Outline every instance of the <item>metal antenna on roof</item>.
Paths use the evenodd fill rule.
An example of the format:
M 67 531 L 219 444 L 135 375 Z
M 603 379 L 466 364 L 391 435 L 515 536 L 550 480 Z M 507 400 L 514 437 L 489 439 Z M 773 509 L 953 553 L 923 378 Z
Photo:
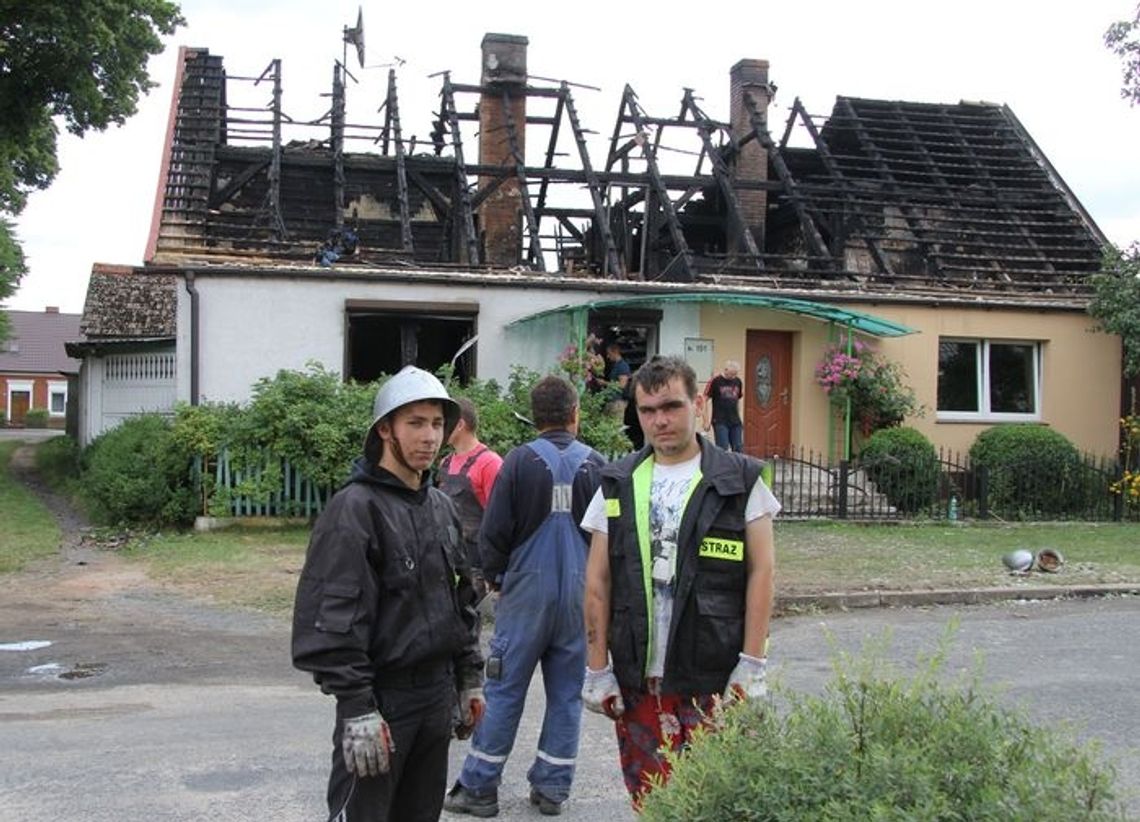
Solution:
M 344 26 L 343 35 L 344 51 L 342 64 L 347 64 L 347 49 L 349 44 L 354 45 L 358 59 L 359 67 L 364 69 L 365 53 L 364 26 L 363 27 L 362 7 L 358 7 L 358 17 L 355 27 Z

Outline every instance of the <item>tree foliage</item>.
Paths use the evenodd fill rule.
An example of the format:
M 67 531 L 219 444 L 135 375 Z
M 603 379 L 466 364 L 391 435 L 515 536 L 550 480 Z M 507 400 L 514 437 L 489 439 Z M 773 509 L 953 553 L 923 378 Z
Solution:
M 1094 295 L 1087 310 L 1097 322 L 1099 329 L 1121 337 L 1123 345 L 1123 372 L 1128 377 L 1140 376 L 1140 243 L 1135 243 L 1124 252 L 1114 249 L 1108 253 L 1101 272 L 1093 276 Z
M 1107 30 L 1104 36 L 1105 45 L 1115 54 L 1121 58 L 1123 74 L 1121 96 L 1134 105 L 1140 102 L 1140 5 L 1138 3 L 1135 16 L 1131 21 L 1126 20 L 1113 23 Z
M 19 215 L 31 191 L 48 187 L 58 171 L 57 151 L 58 121 L 75 136 L 121 124 L 135 113 L 139 97 L 154 86 L 147 73 L 147 58 L 162 51 L 161 36 L 172 34 L 183 21 L 178 3 L 157 0 L 0 0 L 0 300 L 11 295 L 25 270 L 19 243 L 4 215 Z M 5 331 L 0 323 L 0 340 Z

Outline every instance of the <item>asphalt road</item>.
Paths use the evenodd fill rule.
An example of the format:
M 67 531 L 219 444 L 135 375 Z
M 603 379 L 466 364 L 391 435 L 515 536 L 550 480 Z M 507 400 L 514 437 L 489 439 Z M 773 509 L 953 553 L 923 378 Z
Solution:
M 0 646 L 33 640 L 53 643 L 37 649 L 0 651 L 0 820 L 78 819 L 96 822 L 128 820 L 321 820 L 333 704 L 289 666 L 287 626 L 282 621 L 190 603 L 129 581 L 83 589 L 84 565 L 61 582 L 46 578 L 0 588 Z M 1140 656 L 1135 653 L 1140 597 L 1038 603 L 1016 602 L 958 608 L 881 609 L 780 619 L 774 625 L 772 654 L 777 674 L 791 687 L 817 692 L 830 675 L 830 645 L 854 652 L 865 638 L 893 632 L 891 656 L 905 665 L 933 647 L 952 618 L 960 622 L 949 670 L 972 666 L 975 650 L 984 654 L 988 680 L 1003 685 L 1006 700 L 1025 705 L 1039 722 L 1074 721 L 1083 737 L 1101 739 L 1107 757 L 1118 766 L 1122 785 L 1140 794 L 1140 757 L 1135 742 L 1140 721 Z M 605 719 L 587 713 L 575 792 L 563 818 L 570 820 L 631 820 L 619 777 L 611 726 Z M 533 753 L 542 703 L 540 679 L 535 679 L 521 733 L 500 793 L 502 820 L 538 819 L 526 800 L 525 772 Z M 453 744 L 451 779 L 459 768 L 467 743 Z M 1131 810 L 1140 819 L 1140 800 L 1132 799 Z M 54 584 L 49 602 L 38 595 Z

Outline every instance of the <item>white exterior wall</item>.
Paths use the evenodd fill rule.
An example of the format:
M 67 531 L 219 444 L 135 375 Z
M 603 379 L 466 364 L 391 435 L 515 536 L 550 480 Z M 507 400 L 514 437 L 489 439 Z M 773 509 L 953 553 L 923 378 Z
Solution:
M 570 315 L 561 314 L 507 328 L 509 322 L 555 307 L 639 294 L 481 284 L 404 283 L 306 279 L 198 275 L 194 283 L 199 295 L 199 395 L 205 401 L 246 401 L 251 388 L 260 378 L 273 376 L 279 369 L 304 370 L 309 361 L 341 374 L 344 367 L 347 301 L 376 301 L 478 305 L 476 365 L 477 377 L 506 383 L 513 365 L 522 365 L 540 372 L 548 372 L 573 336 Z M 660 329 L 660 351 L 683 354 L 685 336 L 697 336 L 700 313 L 695 305 L 666 305 Z M 191 323 L 189 295 L 183 285 L 178 286 L 177 396 L 182 401 L 190 400 Z

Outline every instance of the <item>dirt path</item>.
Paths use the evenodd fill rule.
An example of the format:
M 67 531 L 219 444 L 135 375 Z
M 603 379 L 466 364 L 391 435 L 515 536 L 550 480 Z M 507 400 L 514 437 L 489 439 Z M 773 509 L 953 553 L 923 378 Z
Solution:
M 41 478 L 36 468 L 34 445 L 24 444 L 15 450 L 9 464 L 10 474 L 35 494 L 55 518 L 61 531 L 59 551 L 56 556 L 34 564 L 24 571 L 10 576 L 10 586 L 22 591 L 31 588 L 50 594 L 62 594 L 70 600 L 83 595 L 97 596 L 117 593 L 127 589 L 153 586 L 143 569 L 125 562 L 113 552 L 124 540 L 113 535 L 99 535 L 78 510 L 64 497 L 54 492 Z
M 115 553 L 125 540 L 91 527 L 69 502 L 49 489 L 35 471 L 34 446 L 21 446 L 10 463 L 12 473 L 42 500 L 59 524 L 62 532 L 59 552 L 16 573 L 0 575 L 0 643 L 50 642 L 42 651 L 0 654 L 0 693 L 51 686 L 28 673 L 38 666 L 58 666 L 61 671 L 91 670 L 98 673 L 92 681 L 107 685 L 143 682 L 185 682 L 217 677 L 230 681 L 248 678 L 278 678 L 288 670 L 288 624 L 278 619 L 189 599 L 174 587 L 148 577 L 144 565 L 131 562 Z

